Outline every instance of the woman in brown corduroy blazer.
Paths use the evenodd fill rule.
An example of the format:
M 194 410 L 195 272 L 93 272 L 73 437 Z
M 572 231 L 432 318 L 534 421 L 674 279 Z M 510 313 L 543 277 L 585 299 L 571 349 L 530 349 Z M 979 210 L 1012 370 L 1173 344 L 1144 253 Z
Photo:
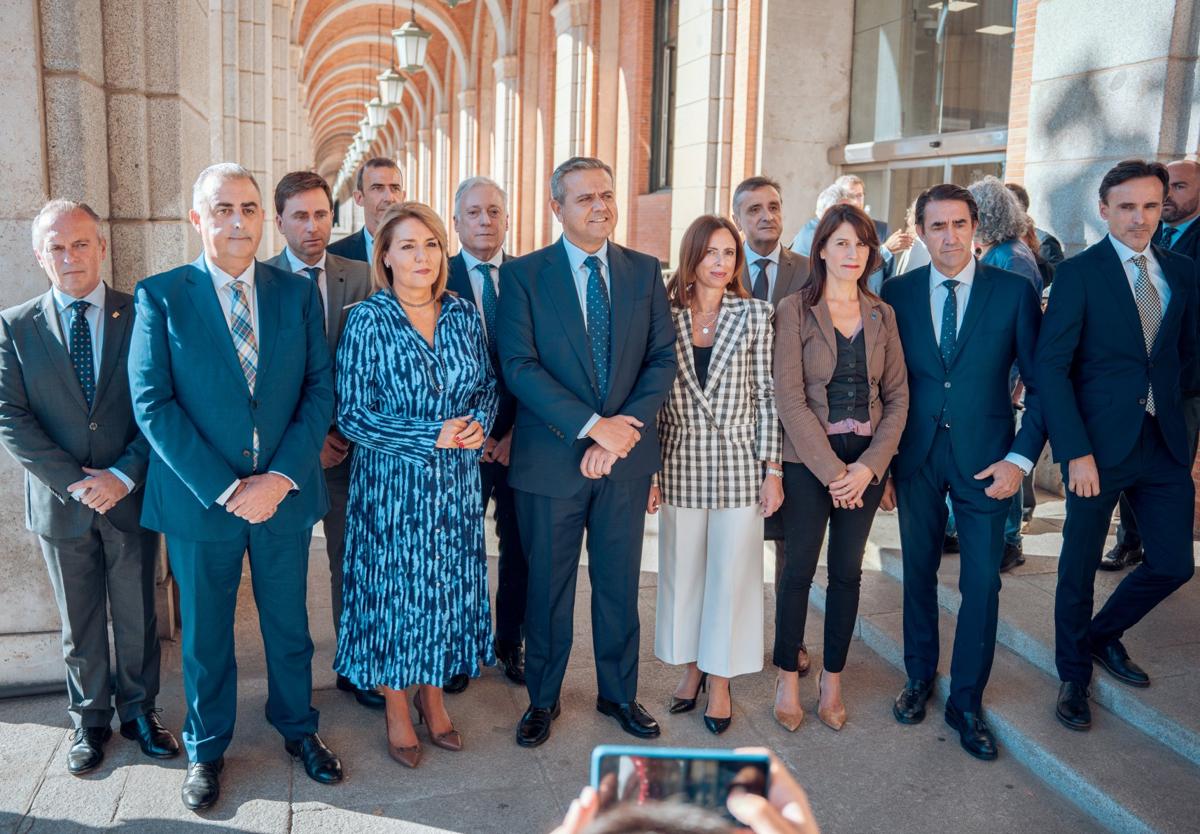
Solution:
M 796 660 L 805 629 L 809 591 L 828 525 L 830 533 L 823 669 L 819 683 L 818 717 L 835 730 L 846 722 L 840 679 L 856 619 L 863 554 L 873 518 L 882 496 L 885 477 L 905 425 L 908 406 L 907 374 L 893 309 L 867 288 L 867 278 L 880 264 L 879 242 L 873 221 L 856 206 L 839 204 L 826 211 L 814 234 L 809 282 L 802 290 L 784 299 L 777 308 L 774 373 L 778 410 L 784 430 L 783 463 L 785 500 L 781 509 L 785 544 L 784 568 L 776 583 L 776 635 L 773 662 L 779 668 L 774 715 L 787 729 L 796 729 L 803 717 Z

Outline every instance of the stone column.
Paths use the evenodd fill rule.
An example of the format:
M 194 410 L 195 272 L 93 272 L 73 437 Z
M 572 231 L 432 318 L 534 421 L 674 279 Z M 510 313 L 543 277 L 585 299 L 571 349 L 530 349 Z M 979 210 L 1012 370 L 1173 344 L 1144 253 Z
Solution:
M 431 198 L 434 180 L 433 171 L 434 164 L 433 153 L 433 130 L 428 127 L 422 127 L 417 132 L 420 159 L 419 172 L 418 199 L 429 204 Z
M 519 60 L 517 55 L 511 54 L 496 59 L 493 65 L 495 77 L 495 95 L 494 99 L 495 121 L 493 132 L 493 145 L 491 153 L 492 167 L 492 177 L 510 194 L 510 200 L 517 185 L 515 174 L 515 151 L 518 113 L 517 106 Z
M 458 92 L 458 124 L 459 130 L 457 154 L 458 158 L 458 180 L 474 175 L 477 162 L 478 126 L 476 110 L 476 90 L 471 89 Z
M 556 165 L 572 156 L 583 154 L 591 134 L 591 105 L 593 88 L 591 55 L 588 46 L 588 30 L 591 14 L 590 0 L 560 0 L 551 8 L 556 34 L 555 57 L 555 96 L 553 156 Z
M 453 208 L 447 202 L 456 184 L 451 181 L 450 155 L 451 116 L 449 112 L 442 112 L 434 115 L 434 137 L 435 181 L 432 206 L 439 215 L 448 217 Z

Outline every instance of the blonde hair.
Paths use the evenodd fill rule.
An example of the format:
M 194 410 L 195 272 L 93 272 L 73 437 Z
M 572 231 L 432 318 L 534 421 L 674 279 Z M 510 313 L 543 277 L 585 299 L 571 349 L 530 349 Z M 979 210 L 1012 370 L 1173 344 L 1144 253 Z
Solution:
M 396 229 L 405 220 L 414 219 L 426 226 L 438 242 L 441 254 L 437 277 L 431 291 L 432 298 L 440 298 L 445 290 L 448 278 L 447 233 L 442 220 L 428 205 L 413 200 L 391 206 L 385 214 L 375 234 L 371 267 L 372 282 L 375 289 L 391 289 L 393 285 L 393 270 L 384 263 L 384 256 L 389 248 Z

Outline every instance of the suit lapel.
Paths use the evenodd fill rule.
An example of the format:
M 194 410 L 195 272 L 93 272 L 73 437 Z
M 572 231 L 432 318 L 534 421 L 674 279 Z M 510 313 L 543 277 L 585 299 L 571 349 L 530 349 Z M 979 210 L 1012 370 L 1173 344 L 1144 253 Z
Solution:
M 117 296 L 112 289 L 107 289 L 105 295 L 105 308 L 102 312 L 101 324 L 103 331 L 101 363 L 97 389 L 95 397 L 97 401 L 106 390 L 116 368 L 128 325 L 131 320 L 128 307 L 129 302 L 126 298 Z
M 814 306 L 809 308 L 817 323 L 820 332 L 834 356 L 837 357 L 838 349 L 835 328 L 832 322 L 832 318 L 826 301 L 822 299 Z
M 1134 295 L 1119 255 L 1106 236 L 1099 245 L 1097 254 L 1101 262 L 1101 273 L 1107 285 L 1107 295 L 1113 299 L 1130 331 L 1129 335 L 1133 338 L 1138 346 L 1144 351 L 1145 347 L 1145 338 Z
M 345 278 L 340 264 L 327 254 L 325 272 L 327 296 L 325 313 L 326 317 L 326 333 L 331 352 L 336 352 L 336 347 L 340 338 L 343 320 L 347 312 L 344 308 L 345 300 Z
M 879 335 L 882 323 L 878 307 L 875 302 L 860 294 L 860 313 L 864 335 L 866 356 L 868 361 L 868 368 L 870 364 L 870 359 L 874 351 L 879 345 Z
M 192 266 L 185 279 L 188 285 L 187 290 L 196 311 L 203 322 L 217 350 L 236 379 L 248 393 L 245 377 L 235 350 L 231 333 L 202 255 Z M 262 312 L 260 304 L 260 321 Z
M 256 367 L 256 390 L 258 386 L 258 380 L 264 379 L 274 352 L 276 338 L 280 328 L 280 287 L 271 269 L 256 263 L 251 266 L 255 271 L 255 290 L 258 319 L 258 359 Z
M 89 410 L 73 366 L 59 322 L 57 308 L 54 301 L 53 292 L 49 291 L 43 297 L 36 315 L 37 329 L 52 364 L 60 376 L 66 388 L 71 394 L 79 406 L 86 414 Z
M 707 400 L 714 393 L 722 375 L 729 363 L 746 325 L 748 304 L 739 299 L 732 299 L 727 297 L 722 304 L 719 312 L 711 360 L 704 391 Z
M 550 248 L 540 274 L 540 285 L 544 287 L 557 313 L 568 341 L 587 374 L 594 393 L 599 396 L 597 383 L 582 313 L 569 260 L 561 240 Z
M 910 273 L 910 302 L 914 319 L 921 323 L 918 329 L 922 332 L 920 340 L 931 352 L 933 358 L 938 366 L 942 365 L 941 353 L 934 327 L 933 316 L 930 298 L 930 284 L 931 268 L 927 265 Z
M 634 312 L 636 289 L 635 281 L 631 276 L 628 261 L 623 250 L 610 242 L 608 246 L 608 256 L 610 303 L 610 356 L 609 387 L 611 392 L 611 382 L 620 365 Z
M 690 308 L 686 307 L 679 310 L 674 311 L 673 318 L 675 326 L 678 349 L 677 353 L 680 359 L 679 366 L 680 375 L 697 403 L 707 416 L 712 419 L 712 411 L 704 391 L 699 384 L 692 347 L 692 317 Z
M 1174 324 L 1181 314 L 1182 308 L 1186 294 L 1186 289 L 1180 279 L 1175 273 L 1173 269 L 1168 267 L 1169 259 L 1164 258 L 1160 247 L 1156 246 L 1154 254 L 1162 271 L 1171 293 L 1169 303 L 1163 311 L 1161 322 L 1150 355 L 1156 355 L 1164 343 L 1164 333 L 1171 331 L 1178 332 Z
M 965 344 L 972 334 L 976 326 L 983 316 L 994 288 L 994 284 L 986 269 L 977 262 L 975 269 L 975 276 L 971 289 L 964 318 L 958 330 L 954 352 L 950 364 L 953 365 L 962 354 Z
M 775 289 L 772 298 L 772 303 L 775 307 L 788 295 L 800 289 L 804 282 L 805 276 L 801 275 L 802 258 L 785 247 L 780 251 L 780 258 Z

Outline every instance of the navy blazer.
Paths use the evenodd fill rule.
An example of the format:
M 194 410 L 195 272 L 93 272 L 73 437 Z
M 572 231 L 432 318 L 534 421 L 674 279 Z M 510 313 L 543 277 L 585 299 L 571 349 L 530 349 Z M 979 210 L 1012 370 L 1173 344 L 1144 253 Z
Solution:
M 329 244 L 326 251 L 343 258 L 369 263 L 364 229 L 360 228 L 359 230 L 335 242 Z
M 1194 262 L 1183 256 L 1154 245 L 1153 252 L 1172 294 L 1149 357 L 1131 287 L 1116 250 L 1107 237 L 1058 266 L 1044 321 L 1037 356 L 1039 380 L 1055 461 L 1063 462 L 1093 454 L 1100 469 L 1118 465 L 1129 455 L 1140 435 L 1149 386 L 1153 383 L 1158 423 L 1170 451 L 1182 464 L 1190 466 L 1189 447 L 1181 403 L 1181 390 L 1197 387 L 1190 377 L 1195 372 L 1197 287 Z
M 498 355 L 493 355 L 492 359 L 494 372 L 497 380 L 497 388 L 499 399 L 497 411 L 490 435 L 494 439 L 501 440 L 514 425 L 516 409 L 516 401 L 503 382 Z M 475 307 L 475 299 L 465 262 L 461 252 L 448 259 L 449 269 L 447 288 Z M 502 264 L 514 259 L 506 253 L 502 253 Z
M 1196 219 L 1174 242 L 1169 251 L 1191 258 L 1194 262 L 1200 255 L 1200 218 Z M 1161 247 L 1162 237 L 1162 232 L 1164 224 L 1160 222 L 1153 239 L 1154 244 Z
M 616 462 L 609 477 L 620 480 L 648 477 L 660 468 L 661 459 L 655 417 L 671 388 L 676 372 L 675 331 L 657 258 L 609 242 L 608 255 L 611 308 L 611 359 L 607 399 L 600 401 L 587 333 L 566 250 L 560 241 L 501 266 L 501 289 L 498 317 L 499 353 L 505 384 L 518 401 L 508 482 L 516 489 L 551 497 L 572 497 L 587 482 L 578 467 L 591 439 L 576 437 L 593 414 L 609 417 L 622 413 L 642 421 L 641 439 L 627 457 Z
M 958 471 L 968 479 L 1013 451 L 1036 463 L 1046 440 L 1034 360 L 1041 314 L 1040 301 L 1029 281 L 1020 275 L 978 263 L 964 318 L 959 328 L 956 352 L 947 370 L 934 335 L 930 298 L 930 265 L 925 265 L 884 283 L 882 299 L 894 308 L 908 372 L 909 415 L 898 449 L 895 467 L 897 477 L 908 477 L 926 462 L 944 406 L 949 405 L 951 442 Z M 1010 372 L 1015 361 L 1025 386 L 1025 412 L 1020 430 L 1014 438 Z
M 297 485 L 265 524 L 272 533 L 286 534 L 307 530 L 328 511 L 328 497 L 319 462 L 319 453 L 332 420 L 334 400 L 330 354 L 323 331 L 321 304 L 314 281 L 256 261 L 255 277 L 259 346 L 255 391 L 249 390 L 204 257 L 190 264 L 145 279 L 137 285 L 135 324 L 129 352 L 129 374 L 135 417 L 151 448 L 142 523 L 145 527 L 195 541 L 229 540 L 241 534 L 247 523 L 216 504 L 216 499 L 237 479 L 273 470 L 287 476 Z M 254 429 L 258 429 L 259 457 L 255 467 L 251 449 Z

